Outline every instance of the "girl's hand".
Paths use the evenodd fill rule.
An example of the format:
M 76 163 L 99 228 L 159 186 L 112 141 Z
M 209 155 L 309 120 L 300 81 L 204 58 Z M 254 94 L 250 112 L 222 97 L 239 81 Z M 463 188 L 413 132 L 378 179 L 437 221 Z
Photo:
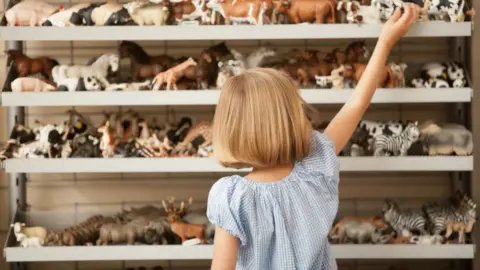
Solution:
M 404 9 L 404 13 L 402 16 L 400 8 L 398 8 L 391 17 L 384 25 L 381 32 L 378 42 L 379 45 L 383 45 L 388 47 L 390 50 L 400 38 L 405 35 L 413 24 L 418 20 L 421 9 L 418 5 L 410 3 L 405 3 L 403 7 Z

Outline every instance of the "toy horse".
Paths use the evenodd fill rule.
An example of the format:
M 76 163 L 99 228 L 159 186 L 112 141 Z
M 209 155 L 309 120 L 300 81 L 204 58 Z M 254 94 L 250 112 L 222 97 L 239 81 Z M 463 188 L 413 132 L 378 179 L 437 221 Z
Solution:
M 7 56 L 7 63 L 8 67 L 14 61 L 16 69 L 20 77 L 25 77 L 30 75 L 34 75 L 39 73 L 47 78 L 52 79 L 52 68 L 59 64 L 56 60 L 46 57 L 31 58 L 25 55 L 21 51 L 15 50 L 9 50 L 4 52 Z

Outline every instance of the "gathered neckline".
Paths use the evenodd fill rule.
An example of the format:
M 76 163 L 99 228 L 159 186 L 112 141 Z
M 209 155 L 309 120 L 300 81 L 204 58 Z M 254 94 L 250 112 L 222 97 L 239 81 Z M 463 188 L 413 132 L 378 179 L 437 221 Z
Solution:
M 249 186 L 269 186 L 280 185 L 285 183 L 290 182 L 290 181 L 296 173 L 296 171 L 298 164 L 297 162 L 294 162 L 293 167 L 289 174 L 284 177 L 280 179 L 275 181 L 265 182 L 251 180 L 243 176 L 237 175 L 242 181 L 244 183 L 248 185 Z

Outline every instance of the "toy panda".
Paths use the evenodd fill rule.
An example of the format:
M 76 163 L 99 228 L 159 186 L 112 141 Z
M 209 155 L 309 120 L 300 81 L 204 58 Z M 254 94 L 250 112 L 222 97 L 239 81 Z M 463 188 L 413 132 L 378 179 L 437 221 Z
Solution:
M 97 78 L 93 77 L 86 77 L 84 78 L 66 78 L 57 83 L 58 85 L 58 90 L 61 91 L 67 91 L 71 92 L 78 91 L 99 91 L 103 90 L 103 86 L 99 80 Z

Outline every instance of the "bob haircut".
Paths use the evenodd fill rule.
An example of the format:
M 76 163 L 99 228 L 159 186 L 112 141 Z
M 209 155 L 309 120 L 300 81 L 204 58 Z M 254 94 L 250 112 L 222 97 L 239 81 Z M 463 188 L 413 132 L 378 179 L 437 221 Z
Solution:
M 313 109 L 302 98 L 297 87 L 289 76 L 276 70 L 268 68 L 253 68 L 227 80 L 221 93 L 215 113 L 213 125 L 213 140 L 214 154 L 221 165 L 233 168 L 265 168 L 277 165 L 291 164 L 296 161 L 300 161 L 308 155 L 312 131 L 312 124 L 307 118 L 305 109 Z

